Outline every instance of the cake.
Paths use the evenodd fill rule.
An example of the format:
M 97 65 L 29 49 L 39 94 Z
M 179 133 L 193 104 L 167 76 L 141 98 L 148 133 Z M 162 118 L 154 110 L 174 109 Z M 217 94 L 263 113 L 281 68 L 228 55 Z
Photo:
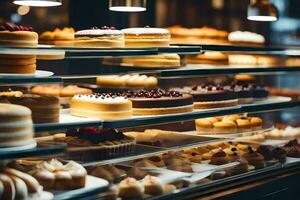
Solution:
M 247 172 L 248 170 L 248 161 L 244 158 L 234 151 L 232 151 L 231 154 L 228 155 L 230 162 L 239 162 L 239 164 L 227 170 L 226 169 L 226 173 L 230 176 Z
M 180 56 L 177 54 L 164 54 L 160 55 L 143 56 L 135 57 L 123 57 L 121 61 L 121 66 L 132 67 L 149 69 L 154 68 L 164 69 L 171 68 L 178 68 L 181 66 L 180 63 Z
M 228 55 L 221 52 L 213 51 L 206 51 L 202 54 L 194 55 L 189 55 L 185 56 L 185 63 L 188 64 L 203 64 L 220 65 L 228 65 Z
M 122 132 L 117 131 L 110 129 L 86 128 L 79 129 L 69 129 L 66 134 L 61 134 L 55 135 L 54 140 L 55 142 L 64 143 L 68 145 L 68 149 L 67 154 L 71 159 L 80 160 L 93 160 L 98 159 L 98 160 L 116 157 L 128 154 L 134 151 L 135 144 L 135 140 L 125 136 Z
M 101 93 L 96 93 L 89 95 L 75 95 L 72 99 L 70 103 L 70 111 L 72 115 L 76 116 L 93 118 L 97 118 L 109 120 L 114 119 L 119 119 L 130 118 L 133 112 L 132 109 L 132 102 L 127 98 L 123 96 L 118 96 L 113 94 L 105 93 L 99 94 Z
M 227 44 L 228 42 L 228 33 L 225 31 L 216 29 L 211 27 L 191 28 L 187 28 L 177 25 L 167 28 L 170 32 L 172 37 L 171 39 L 171 43 L 174 44 Z
M 158 79 L 152 76 L 143 75 L 135 74 L 127 74 L 125 75 L 102 75 L 97 77 L 96 80 L 97 85 L 104 87 L 113 87 L 119 88 L 126 87 L 130 88 L 131 87 L 138 87 L 143 88 L 156 87 L 158 83 Z
M 256 55 L 246 54 L 229 54 L 228 56 L 228 60 L 230 65 L 256 65 L 258 64 L 258 60 Z
M 25 106 L 29 108 L 31 110 L 32 114 L 32 119 L 34 123 L 51 123 L 58 122 L 59 120 L 60 107 L 59 100 L 57 97 L 53 97 L 34 95 L 26 94 L 19 97 L 0 97 L 0 99 L 2 99 L 14 104 Z
M 122 32 L 124 33 L 125 43 L 125 47 L 131 47 L 129 48 L 136 47 L 134 48 L 141 47 L 160 47 L 169 46 L 170 42 L 170 33 L 168 30 L 160 28 L 151 28 L 147 26 L 143 28 L 131 28 L 123 29 Z
M 238 105 L 238 101 L 237 96 L 230 88 L 225 89 L 223 86 L 201 85 L 202 86 L 187 87 L 174 89 L 181 92 L 190 94 L 193 96 L 194 106 L 195 109 L 205 109 L 220 108 L 225 107 L 236 106 Z
M 4 148 L 7 147 L 14 147 L 23 146 L 29 144 L 33 142 L 33 126 L 31 117 L 31 113 L 30 109 L 23 106 L 8 104 L 0 103 L 0 122 L 1 120 L 0 129 L 0 147 Z
M 236 32 L 231 32 L 228 36 L 228 38 L 229 42 L 235 45 L 254 46 L 260 46 L 264 44 L 265 43 L 265 39 L 264 36 L 256 33 L 245 31 L 234 31 Z
M 3 46 L 25 47 L 36 47 L 38 43 L 38 35 L 35 31 L 34 33 L 32 27 L 18 26 L 15 25 L 10 23 L 5 23 L 0 26 L 0 45 Z
M 82 30 L 75 33 L 75 38 L 74 45 L 78 47 L 124 47 L 124 35 L 121 31 L 117 30 L 113 27 L 108 27 L 104 26 L 100 28 L 98 27 L 93 27 L 90 29 L 86 30 Z
M 253 95 L 254 99 L 255 100 L 259 101 L 266 100 L 269 94 L 269 93 L 266 87 L 260 86 L 261 85 L 251 84 L 250 87 L 251 87 L 253 91 Z
M 272 150 L 272 155 L 274 159 L 276 159 L 281 163 L 285 163 L 286 161 L 287 153 L 283 148 L 277 147 Z
M 119 197 L 121 197 L 123 199 L 141 199 L 143 195 L 144 189 L 142 184 L 135 179 L 129 177 L 120 182 L 118 186 L 119 188 Z
M 75 32 L 74 28 L 68 27 L 66 27 L 62 29 L 57 28 L 53 31 L 47 31 L 42 33 L 39 37 L 39 43 L 41 44 L 54 45 L 59 46 L 63 46 L 67 47 L 69 46 L 73 46 Z
M 137 92 L 129 91 L 122 94 L 132 101 L 132 107 L 133 115 L 154 115 L 173 114 L 178 113 L 193 112 L 193 103 L 192 96 L 187 94 L 181 94 L 180 92 L 163 90 L 159 89 L 154 89 L 152 90 L 142 90 Z
M 237 84 L 233 84 L 230 86 L 225 86 L 226 90 L 227 89 L 231 88 L 237 95 L 238 99 L 238 103 L 241 104 L 249 104 L 253 103 L 254 99 L 253 92 L 253 88 L 248 84 L 241 85 Z

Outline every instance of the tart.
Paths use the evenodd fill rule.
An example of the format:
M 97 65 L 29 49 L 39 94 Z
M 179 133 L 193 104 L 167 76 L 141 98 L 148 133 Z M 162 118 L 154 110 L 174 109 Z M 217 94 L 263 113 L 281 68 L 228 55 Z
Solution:
M 209 164 L 216 165 L 223 165 L 228 163 L 229 161 L 229 160 L 225 152 L 221 150 L 216 153 L 211 156 L 210 160 Z

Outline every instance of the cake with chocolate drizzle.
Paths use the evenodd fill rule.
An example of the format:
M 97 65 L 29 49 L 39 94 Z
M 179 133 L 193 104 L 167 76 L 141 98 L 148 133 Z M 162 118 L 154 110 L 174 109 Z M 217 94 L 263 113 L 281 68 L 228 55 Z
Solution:
M 167 114 L 182 113 L 189 112 L 193 111 L 193 99 L 191 95 L 187 94 L 183 94 L 177 91 L 169 90 L 171 91 L 159 89 L 153 89 L 151 90 L 141 90 L 137 92 L 129 91 L 123 93 L 122 95 L 127 97 L 132 101 L 133 109 L 133 115 L 158 115 Z
M 176 90 L 181 92 L 190 94 L 193 96 L 194 104 L 194 108 L 197 109 L 205 109 L 218 108 L 225 107 L 234 106 L 238 105 L 238 101 L 237 96 L 233 91 L 229 89 L 225 89 L 223 86 L 219 85 L 216 86 L 212 85 L 200 85 L 200 86 L 177 88 Z

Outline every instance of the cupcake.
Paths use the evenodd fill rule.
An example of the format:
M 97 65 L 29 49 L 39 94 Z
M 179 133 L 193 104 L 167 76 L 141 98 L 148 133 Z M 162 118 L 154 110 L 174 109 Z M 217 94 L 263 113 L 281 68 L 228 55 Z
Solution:
M 156 177 L 148 175 L 143 179 L 144 189 L 144 193 L 150 195 L 161 195 L 164 191 L 163 185 L 160 179 Z
M 264 168 L 265 164 L 265 162 L 264 158 L 260 153 L 256 152 L 250 147 L 249 146 L 248 152 L 244 154 L 243 153 L 243 157 L 247 160 L 249 164 L 254 166 L 256 170 L 257 169 Z
M 281 163 L 285 163 L 286 161 L 287 152 L 283 149 L 278 147 L 272 150 L 272 155 L 274 159 L 276 159 Z
M 229 161 L 227 156 L 225 152 L 221 150 L 217 152 L 218 153 L 213 154 L 209 163 L 209 164 L 216 165 L 223 165 L 228 163 Z
M 144 190 L 142 184 L 135 179 L 133 178 L 127 178 L 120 182 L 119 187 L 119 197 L 121 197 L 123 199 L 141 199 L 143 195 Z

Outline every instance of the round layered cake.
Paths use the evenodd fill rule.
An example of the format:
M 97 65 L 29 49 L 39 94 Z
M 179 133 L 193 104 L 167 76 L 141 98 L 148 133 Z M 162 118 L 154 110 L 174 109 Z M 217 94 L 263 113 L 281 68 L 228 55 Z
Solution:
M 59 121 L 59 117 L 60 107 L 59 100 L 57 97 L 43 96 L 26 94 L 19 97 L 6 97 L 5 99 L 11 103 L 20 105 L 28 107 L 32 112 L 32 119 L 34 123 L 52 123 L 57 122 Z
M 0 103 L 0 147 L 12 147 L 23 146 L 29 144 L 33 141 L 33 126 L 31 117 L 31 113 L 30 109 L 23 106 L 8 104 L 6 104 Z
M 75 33 L 75 39 L 74 44 L 75 46 L 84 47 L 124 47 L 124 36 L 122 32 L 118 30 L 117 30 L 113 27 L 105 27 L 107 26 L 99 28 L 97 26 L 87 30 L 82 30 Z
M 185 57 L 185 60 L 186 64 L 205 64 L 222 65 L 227 65 L 228 63 L 228 55 L 221 52 L 213 51 L 207 51 L 202 54 L 194 55 L 189 55 Z
M 233 91 L 225 89 L 221 86 L 215 86 L 207 85 L 209 86 L 202 85 L 204 86 L 197 86 L 190 88 L 188 88 L 178 89 L 183 92 L 191 94 L 193 96 L 194 104 L 194 108 L 197 109 L 205 109 L 218 108 L 234 106 L 238 105 L 238 101 L 237 96 Z
M 122 32 L 124 33 L 125 39 L 125 46 L 128 47 L 158 47 L 169 46 L 170 42 L 170 37 L 171 39 L 170 33 L 167 29 L 146 27 L 144 28 L 131 28 L 123 29 Z
M 236 32 L 232 32 L 228 35 L 228 39 L 232 44 L 243 45 L 247 46 L 252 45 L 256 46 L 258 45 L 262 45 L 265 43 L 265 39 L 264 36 L 256 33 L 245 31 L 234 31 Z
M 133 111 L 133 115 L 154 115 L 171 114 L 178 113 L 193 112 L 193 100 L 191 95 L 187 94 L 182 94 L 176 91 L 167 91 L 158 89 L 156 90 L 142 90 L 138 92 L 133 92 L 129 91 L 123 94 L 126 96 L 132 101 Z
M 72 99 L 70 105 L 70 110 L 72 115 L 76 116 L 96 118 L 105 119 L 117 119 L 130 118 L 132 115 L 132 104 L 130 100 L 122 96 L 118 96 L 110 94 L 99 94 L 95 94 L 87 95 L 75 95 Z

